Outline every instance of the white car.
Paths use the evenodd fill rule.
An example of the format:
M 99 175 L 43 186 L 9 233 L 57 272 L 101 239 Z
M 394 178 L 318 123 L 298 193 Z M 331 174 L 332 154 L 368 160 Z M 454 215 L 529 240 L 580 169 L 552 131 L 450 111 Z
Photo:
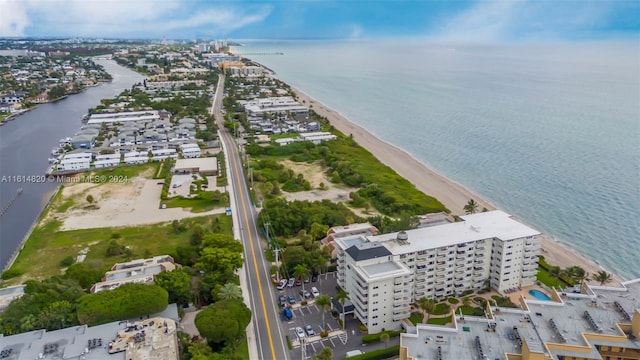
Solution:
M 297 335 L 299 339 L 301 339 L 305 338 L 305 331 L 300 327 L 296 327 L 295 329 L 296 335 Z
M 278 290 L 282 290 L 286 287 L 287 283 L 287 279 L 281 279 L 277 287 Z
M 288 281 L 287 286 L 288 287 L 290 288 L 294 286 L 295 280 L 294 278 L 290 278 Z
M 311 290 L 311 292 L 314 297 L 315 298 L 319 296 L 320 294 L 317 288 L 316 287 L 312 287 Z

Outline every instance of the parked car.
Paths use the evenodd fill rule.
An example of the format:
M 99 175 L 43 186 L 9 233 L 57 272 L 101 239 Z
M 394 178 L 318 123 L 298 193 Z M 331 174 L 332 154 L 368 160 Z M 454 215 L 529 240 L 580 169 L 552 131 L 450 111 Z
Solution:
M 316 282 L 318 278 L 318 276 L 314 274 L 311 279 L 312 282 Z
M 278 299 L 278 302 L 280 306 L 285 306 L 287 302 L 287 297 L 284 295 L 280 295 Z
M 311 293 L 308 293 L 310 292 L 306 290 L 302 290 L 301 292 L 300 290 L 300 294 L 303 298 L 307 299 L 311 298 Z
M 312 293 L 314 298 L 318 297 L 320 294 L 317 288 L 316 287 L 312 287 L 311 289 L 311 293 Z
M 285 307 L 283 311 L 283 316 L 284 314 L 285 318 L 289 320 L 293 318 L 293 314 L 290 308 L 286 307 Z
M 288 281 L 287 286 L 288 287 L 290 288 L 294 286 L 295 280 L 294 278 L 290 278 Z
M 287 283 L 287 280 L 285 279 L 281 279 L 277 287 L 278 290 L 282 290 L 286 287 Z
M 304 283 L 309 283 L 310 281 L 310 277 L 309 279 L 308 277 L 304 279 Z
M 304 330 L 300 327 L 296 327 L 295 329 L 296 335 L 297 335 L 299 339 L 301 339 L 305 338 L 305 334 Z
M 296 302 L 296 300 L 294 296 L 292 295 L 290 295 L 289 294 L 288 299 L 289 304 L 295 304 Z
M 316 334 L 312 327 L 310 326 L 312 325 L 306 325 L 305 328 L 306 332 L 308 335 L 309 336 L 314 336 Z
M 295 286 L 300 286 L 302 285 L 302 281 L 300 279 L 296 279 L 298 280 L 295 280 Z

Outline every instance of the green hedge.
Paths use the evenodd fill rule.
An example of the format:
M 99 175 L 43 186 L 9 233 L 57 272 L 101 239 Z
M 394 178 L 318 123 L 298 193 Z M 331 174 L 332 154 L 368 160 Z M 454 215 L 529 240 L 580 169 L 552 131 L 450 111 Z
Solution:
M 362 338 L 362 343 L 367 344 L 380 341 L 380 336 L 384 333 L 390 334 L 389 335 L 390 339 L 391 338 L 399 336 L 402 332 L 403 331 L 394 331 L 388 330 L 390 331 L 384 331 L 379 333 L 373 334 L 364 335 Z
M 159 286 L 152 284 L 125 284 L 114 290 L 82 295 L 78 300 L 77 307 L 77 315 L 80 323 L 92 326 L 119 320 L 128 319 L 159 312 L 165 309 L 168 304 L 168 292 Z
M 398 356 L 399 354 L 399 345 L 390 347 L 376 350 L 375 350 L 359 355 L 353 357 L 349 357 L 350 360 L 382 360 Z

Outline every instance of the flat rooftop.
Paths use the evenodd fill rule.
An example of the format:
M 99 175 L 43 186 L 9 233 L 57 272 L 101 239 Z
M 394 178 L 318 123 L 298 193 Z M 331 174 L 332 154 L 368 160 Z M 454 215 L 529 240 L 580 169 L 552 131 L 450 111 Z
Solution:
M 181 171 L 193 169 L 200 169 L 197 171 L 204 172 L 213 172 L 217 171 L 217 157 L 202 157 L 200 158 L 178 159 L 175 164 L 174 171 Z
M 369 280 L 370 279 L 392 277 L 412 274 L 412 272 L 405 267 L 395 262 L 387 262 L 361 266 L 359 267 Z
M 120 360 L 145 360 L 160 359 L 167 360 L 178 359 L 177 335 L 175 321 L 165 318 L 153 317 L 147 320 L 133 322 L 121 321 L 95 326 L 76 326 L 54 331 L 38 330 L 5 337 L 0 334 L 0 350 L 11 354 L 5 359 L 16 360 L 53 359 Z M 134 343 L 134 336 L 138 341 Z M 123 347 L 113 348 L 120 345 Z M 142 332 L 144 336 L 138 335 Z
M 408 241 L 400 243 L 395 241 L 398 232 L 367 237 L 368 241 L 383 243 L 395 255 L 428 249 L 432 249 L 481 240 L 497 238 L 504 241 L 538 235 L 541 233 L 513 219 L 510 215 L 499 210 L 463 216 L 464 221 L 408 230 L 405 231 L 408 236 Z

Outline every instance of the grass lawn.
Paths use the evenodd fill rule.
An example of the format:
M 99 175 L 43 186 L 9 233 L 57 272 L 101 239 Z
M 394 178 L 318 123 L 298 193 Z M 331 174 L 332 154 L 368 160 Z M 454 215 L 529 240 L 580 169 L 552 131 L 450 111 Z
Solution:
M 450 305 L 449 305 L 446 303 L 437 303 L 432 313 L 432 315 L 443 315 L 448 312 L 446 311 L 451 309 Z
M 481 307 L 464 306 L 460 306 L 456 312 L 457 315 L 461 310 L 463 315 L 483 316 L 485 314 L 484 313 Z
M 61 260 L 68 256 L 76 256 L 80 250 L 88 248 L 89 252 L 85 261 L 97 269 L 105 271 L 115 263 L 122 262 L 137 258 L 173 253 L 178 246 L 189 245 L 191 232 L 187 230 L 181 233 L 173 233 L 171 223 L 164 223 L 134 227 L 88 229 L 67 231 L 57 231 L 60 225 L 59 221 L 54 220 L 35 228 L 11 269 L 21 272 L 23 276 L 5 281 L 5 286 L 21 282 L 27 278 L 34 278 L 41 279 L 60 274 L 62 269 Z M 222 215 L 206 216 L 181 220 L 188 230 L 196 224 L 200 224 L 207 229 L 211 229 L 215 221 L 223 233 L 231 234 L 231 218 L 223 214 Z M 118 243 L 129 247 L 132 251 L 130 256 L 123 255 L 114 257 L 107 257 L 106 252 L 109 242 L 117 236 Z
M 248 342 L 246 338 L 238 345 L 238 346 L 235 351 L 235 355 L 240 359 L 245 360 L 250 360 L 249 352 L 248 347 Z
M 440 318 L 432 318 L 427 321 L 427 324 L 441 325 L 445 325 L 451 322 L 452 320 L 452 316 L 446 316 L 448 317 Z
M 561 283 L 563 283 L 559 280 L 558 280 L 552 276 L 545 270 L 541 267 L 538 267 L 537 280 L 546 285 L 550 287 L 553 287 Z
M 220 202 L 213 202 L 209 199 L 193 199 L 181 197 L 177 197 L 166 200 L 162 200 L 161 203 L 164 204 L 169 208 L 184 208 L 184 209 L 194 213 L 203 212 L 209 211 L 218 208 L 224 207 L 227 205 Z
M 423 314 L 411 314 L 409 318 L 410 321 L 415 325 L 422 323 L 424 317 Z

